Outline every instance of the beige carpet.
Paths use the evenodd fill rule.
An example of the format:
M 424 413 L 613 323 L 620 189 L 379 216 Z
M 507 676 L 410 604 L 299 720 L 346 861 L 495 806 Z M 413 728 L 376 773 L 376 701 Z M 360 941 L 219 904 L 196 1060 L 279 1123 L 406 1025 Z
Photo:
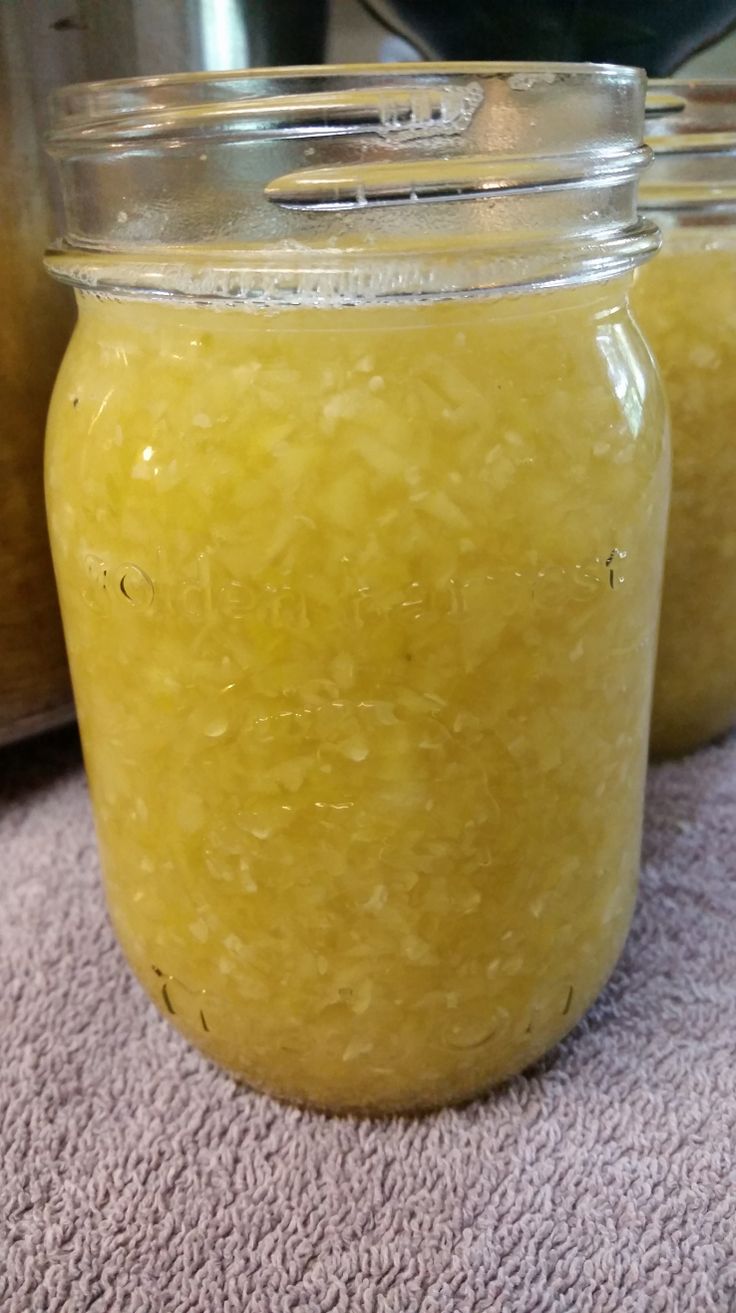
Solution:
M 284 1108 L 240 1088 L 197 1056 L 159 1019 L 128 975 L 105 920 L 90 815 L 74 736 L 70 732 L 0 755 L 0 1172 L 0 1311 L 9 1313 L 491 1313 L 736 1313 L 736 740 L 652 772 L 641 903 L 623 963 L 601 1001 L 580 1028 L 545 1065 L 472 1106 L 415 1121 L 343 1122 Z

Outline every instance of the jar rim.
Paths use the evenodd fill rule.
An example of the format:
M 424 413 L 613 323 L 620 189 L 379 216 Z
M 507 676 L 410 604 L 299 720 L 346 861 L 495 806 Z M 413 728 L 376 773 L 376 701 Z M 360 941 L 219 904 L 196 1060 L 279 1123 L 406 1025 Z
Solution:
M 513 90 L 541 89 L 556 84 L 571 85 L 614 98 L 618 91 L 623 103 L 614 108 L 617 145 L 641 145 L 639 126 L 632 121 L 631 102 L 645 81 L 644 71 L 633 67 L 593 63 L 512 61 L 437 62 L 298 66 L 161 75 L 72 84 L 55 91 L 50 98 L 51 119 L 46 143 L 50 153 L 62 159 L 72 157 L 75 151 L 109 148 L 137 140 L 170 145 L 225 136 L 231 141 L 248 136 L 325 135 L 335 131 L 360 133 L 367 125 L 366 108 L 359 101 L 402 86 L 415 95 L 431 87 L 457 97 L 463 86 L 477 90 L 494 82 L 504 82 Z M 322 129 L 309 119 L 309 104 L 321 97 L 319 109 L 326 117 Z M 413 132 L 428 126 L 417 119 L 416 107 L 410 103 L 405 110 Z M 593 134 L 590 125 L 576 126 L 578 144 Z M 435 116 L 452 115 L 452 106 L 433 105 Z M 458 113 L 458 126 L 465 129 L 472 116 L 473 105 L 464 123 Z M 380 125 L 388 136 L 393 125 L 384 118 Z M 398 133 L 392 132 L 392 146 L 398 143 Z M 273 116 L 287 113 L 274 124 Z M 614 123 L 604 124 L 610 134 Z M 351 110 L 357 120 L 350 125 Z
M 142 99 L 144 92 L 183 89 L 215 89 L 241 83 L 246 86 L 266 81 L 275 87 L 280 83 L 288 84 L 307 79 L 333 80 L 363 78 L 372 82 L 396 76 L 418 78 L 477 75 L 488 77 L 519 74 L 587 77 L 603 83 L 623 84 L 645 76 L 643 70 L 637 67 L 602 62 L 578 63 L 571 61 L 414 61 L 409 62 L 274 66 L 216 72 L 206 71 L 150 75 L 104 80 L 90 80 L 68 84 L 54 91 L 50 99 L 52 123 L 51 138 L 69 121 L 78 122 L 88 116 L 93 122 L 97 111 L 105 111 L 105 120 L 109 118 L 109 102 L 115 95 L 136 94 Z M 125 106 L 121 104 L 119 113 L 125 114 Z

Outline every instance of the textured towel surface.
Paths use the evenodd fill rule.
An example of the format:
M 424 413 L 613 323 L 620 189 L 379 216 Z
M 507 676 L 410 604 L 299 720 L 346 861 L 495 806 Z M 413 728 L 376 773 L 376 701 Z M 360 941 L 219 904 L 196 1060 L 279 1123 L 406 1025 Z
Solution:
M 127 973 L 105 920 L 88 802 L 74 737 L 68 732 L 0 756 L 0 1013 L 2 1020 L 0 1099 L 0 1311 L 10 1313 L 518 1313 L 736 1313 L 736 970 L 734 962 L 736 811 L 736 740 L 652 772 L 642 897 L 624 960 L 603 998 L 578 1030 L 546 1064 L 480 1102 L 419 1120 L 341 1121 L 288 1109 L 241 1089 L 197 1056 L 160 1020 Z

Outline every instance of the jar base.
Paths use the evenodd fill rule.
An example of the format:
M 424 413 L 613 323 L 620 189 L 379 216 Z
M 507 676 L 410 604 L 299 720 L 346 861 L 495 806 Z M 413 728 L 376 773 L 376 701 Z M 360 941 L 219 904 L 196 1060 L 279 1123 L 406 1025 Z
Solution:
M 327 1088 L 329 1082 L 312 1079 L 309 1074 L 288 1081 L 257 1072 L 249 1061 L 235 1064 L 222 1059 L 206 1041 L 206 1036 L 196 1034 L 161 1009 L 157 999 L 151 1000 L 167 1022 L 172 1023 L 181 1035 L 220 1070 L 228 1074 L 239 1087 L 268 1097 L 283 1105 L 329 1116 L 380 1119 L 399 1116 L 420 1117 L 451 1107 L 460 1107 L 487 1096 L 516 1077 L 553 1061 L 560 1045 L 577 1027 L 603 992 L 618 962 L 623 943 L 613 959 L 609 961 L 598 986 L 564 1017 L 564 1026 L 552 1028 L 550 1017 L 542 1028 L 537 1044 L 517 1045 L 515 1053 L 509 1053 L 508 1059 L 488 1064 L 485 1070 L 452 1074 L 421 1091 L 403 1093 L 399 1090 L 385 1097 L 374 1093 L 362 1097 L 349 1094 L 344 1081 L 342 1095 L 334 1086 L 331 1093 Z

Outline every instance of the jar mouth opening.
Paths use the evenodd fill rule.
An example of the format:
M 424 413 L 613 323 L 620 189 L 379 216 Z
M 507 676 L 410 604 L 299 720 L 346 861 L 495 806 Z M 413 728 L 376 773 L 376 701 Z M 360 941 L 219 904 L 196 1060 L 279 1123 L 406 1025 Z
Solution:
M 439 78 L 480 77 L 529 78 L 539 83 L 567 77 L 585 77 L 602 85 L 622 85 L 645 76 L 639 68 L 603 63 L 582 64 L 566 61 L 543 63 L 528 61 L 425 61 L 413 62 L 277 66 L 237 70 L 179 73 L 73 83 L 59 89 L 51 96 L 52 126 L 50 142 L 77 130 L 114 119 L 122 123 L 138 109 L 165 108 L 172 110 L 213 105 L 228 99 L 250 99 L 268 92 L 272 97 L 289 93 L 297 86 L 311 86 L 317 82 L 327 87 L 344 83 L 368 86 L 401 78 L 420 83 Z
M 500 87 L 532 109 L 541 109 L 550 96 L 568 88 L 593 116 L 593 123 L 558 122 L 559 139 L 555 141 L 539 130 L 530 145 L 535 154 L 588 153 L 614 145 L 621 150 L 641 146 L 639 125 L 631 109 L 639 100 L 645 74 L 637 69 L 599 63 L 467 62 L 305 66 L 136 78 L 75 84 L 58 90 L 51 98 L 51 127 L 46 139 L 50 153 L 65 161 L 80 154 L 145 145 L 149 148 L 186 149 L 205 143 L 367 137 L 393 150 L 466 134 L 484 97 L 497 94 Z M 503 123 L 485 144 L 498 158 L 520 153 L 518 128 L 507 141 Z

